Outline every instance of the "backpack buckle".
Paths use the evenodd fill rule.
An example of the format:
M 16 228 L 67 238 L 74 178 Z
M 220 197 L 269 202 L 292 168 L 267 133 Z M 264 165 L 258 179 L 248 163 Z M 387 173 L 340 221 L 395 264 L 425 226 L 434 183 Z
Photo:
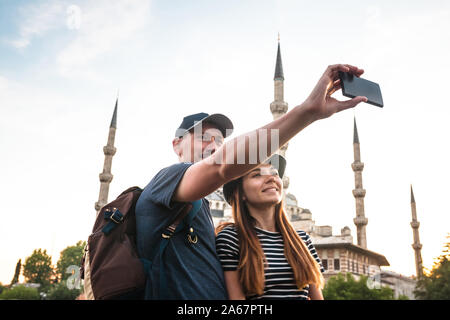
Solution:
M 124 218 L 120 211 L 118 209 L 114 208 L 114 210 L 111 214 L 109 218 L 115 223 L 118 224 L 122 222 Z
M 196 234 L 195 235 L 194 230 L 191 226 L 189 229 L 189 232 L 187 236 L 188 239 L 191 244 L 196 244 L 198 242 L 198 238 Z

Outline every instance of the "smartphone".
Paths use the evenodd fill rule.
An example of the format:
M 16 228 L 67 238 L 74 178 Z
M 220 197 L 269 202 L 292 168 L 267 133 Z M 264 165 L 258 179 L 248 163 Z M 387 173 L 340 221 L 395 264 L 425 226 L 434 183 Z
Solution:
M 379 107 L 383 107 L 383 101 L 381 93 L 380 87 L 377 83 L 361 78 L 357 77 L 350 73 L 339 71 L 339 79 L 340 77 L 342 91 L 344 96 L 351 98 L 358 96 L 364 96 L 368 98 L 367 104 L 368 103 Z

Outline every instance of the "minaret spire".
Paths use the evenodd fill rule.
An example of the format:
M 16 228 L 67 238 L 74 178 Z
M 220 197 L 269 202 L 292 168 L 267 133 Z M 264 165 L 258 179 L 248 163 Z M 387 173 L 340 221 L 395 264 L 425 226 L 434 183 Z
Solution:
M 354 218 L 354 222 L 357 228 L 357 243 L 360 247 L 367 248 L 366 227 L 368 220 L 365 216 L 364 203 L 364 198 L 367 190 L 363 189 L 362 180 L 362 172 L 365 164 L 361 162 L 360 151 L 360 146 L 356 123 L 356 118 L 354 118 L 354 137 L 353 141 L 354 159 L 352 166 L 355 176 L 355 189 L 353 190 L 353 194 L 355 198 L 356 206 L 356 218 Z
M 107 145 L 102 148 L 105 156 L 104 163 L 103 172 L 99 174 L 100 182 L 101 183 L 98 201 L 95 204 L 95 209 L 97 214 L 104 205 L 108 203 L 109 186 L 114 176 L 111 173 L 112 159 L 116 152 L 116 148 L 114 146 L 116 127 L 117 129 L 117 116 L 118 100 L 118 96 L 117 96 L 114 110 L 109 130 Z
M 280 37 L 278 33 L 278 45 L 276 62 L 274 80 L 274 101 L 270 105 L 270 109 L 273 116 L 274 120 L 277 119 L 286 113 L 288 109 L 288 104 L 284 100 L 284 77 L 282 65 L 280 45 Z M 289 179 L 286 174 L 283 177 L 283 185 L 285 194 L 289 184 Z M 279 154 L 286 158 L 285 154 L 288 147 L 287 142 L 284 146 L 280 146 Z
M 412 219 L 411 226 L 413 230 L 413 235 L 414 243 L 412 244 L 415 254 L 416 273 L 417 279 L 422 278 L 423 274 L 423 264 L 422 260 L 421 251 L 422 245 L 420 244 L 419 233 L 419 228 L 420 224 L 417 220 L 416 205 L 412 186 L 411 184 L 411 203 Z
M 274 80 L 284 80 L 284 76 L 283 72 L 281 54 L 279 38 L 278 39 L 278 46 L 276 62 L 276 66 L 275 71 Z
M 354 136 L 353 143 L 358 143 L 359 145 L 359 138 L 357 128 L 356 122 L 356 118 L 354 116 Z
M 411 203 L 415 203 L 415 200 L 412 186 L 412 183 L 410 187 L 411 191 Z
M 111 122 L 110 127 L 112 127 L 116 128 L 117 122 L 117 111 L 118 101 L 118 97 L 117 97 L 112 119 Z

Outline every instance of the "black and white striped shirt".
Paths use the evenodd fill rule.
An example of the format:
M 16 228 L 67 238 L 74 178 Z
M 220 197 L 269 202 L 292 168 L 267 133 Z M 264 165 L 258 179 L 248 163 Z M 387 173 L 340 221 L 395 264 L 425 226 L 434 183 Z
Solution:
M 307 299 L 308 295 L 309 286 L 304 287 L 303 290 L 298 290 L 294 278 L 293 271 L 286 258 L 284 252 L 284 242 L 280 232 L 272 232 L 255 227 L 256 233 L 263 249 L 268 266 L 265 269 L 265 285 L 263 295 L 246 297 L 249 299 L 298 299 L 303 300 Z M 224 271 L 236 271 L 239 263 L 239 244 L 237 232 L 235 226 L 231 225 L 223 229 L 216 237 L 216 249 Z M 311 254 L 319 264 L 322 273 L 325 271 L 318 255 L 311 241 L 311 238 L 303 231 L 298 230 L 297 233 L 305 243 Z

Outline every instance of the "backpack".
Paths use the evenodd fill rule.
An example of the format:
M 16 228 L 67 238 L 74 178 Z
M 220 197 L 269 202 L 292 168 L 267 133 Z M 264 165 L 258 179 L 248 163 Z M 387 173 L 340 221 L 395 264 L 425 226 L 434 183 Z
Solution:
M 137 187 L 131 187 L 124 191 L 113 201 L 102 207 L 98 214 L 91 234 L 85 247 L 80 269 L 81 278 L 84 279 L 84 291 L 86 299 L 91 300 L 124 299 L 142 299 L 146 280 L 146 274 L 143 263 L 138 257 L 136 242 L 136 224 L 135 209 L 136 203 L 143 189 Z
M 115 299 L 128 300 L 149 299 L 161 299 L 167 296 L 166 277 L 162 261 L 167 245 L 173 235 L 187 229 L 187 238 L 191 244 L 195 244 L 198 238 L 192 226 L 192 222 L 201 207 L 202 201 L 198 200 L 187 204 L 176 214 L 172 223 L 163 230 L 159 245 L 155 245 L 150 260 L 138 257 L 136 241 L 136 222 L 135 209 L 137 201 L 143 190 L 138 187 L 131 187 L 124 191 L 113 201 L 101 208 L 97 217 L 91 234 L 86 245 L 80 268 L 81 277 L 84 281 L 84 288 L 85 298 L 89 300 L 106 300 Z M 152 267 L 157 260 L 160 266 L 158 286 L 154 284 L 157 276 Z

